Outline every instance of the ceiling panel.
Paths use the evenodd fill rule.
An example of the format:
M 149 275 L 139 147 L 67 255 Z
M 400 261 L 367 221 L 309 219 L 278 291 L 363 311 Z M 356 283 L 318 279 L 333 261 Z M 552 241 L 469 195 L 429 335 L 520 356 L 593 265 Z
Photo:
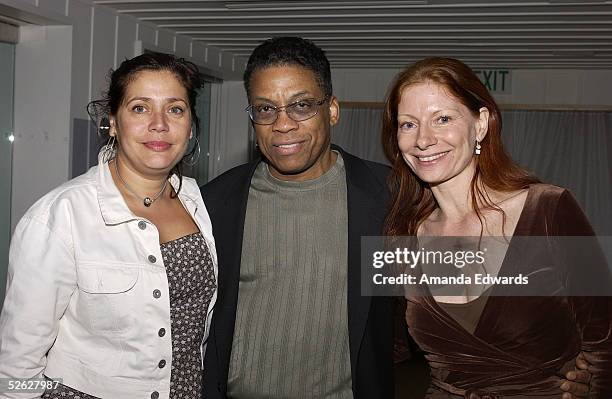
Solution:
M 467 62 L 473 67 L 542 68 L 587 68 L 608 69 L 612 67 L 612 0 L 486 1 L 422 0 L 282 1 L 260 0 L 217 1 L 196 0 L 93 0 L 106 6 L 219 48 L 223 52 L 244 60 L 258 43 L 272 36 L 295 35 L 312 39 L 325 50 L 333 66 L 349 68 L 398 68 L 427 56 L 452 56 Z

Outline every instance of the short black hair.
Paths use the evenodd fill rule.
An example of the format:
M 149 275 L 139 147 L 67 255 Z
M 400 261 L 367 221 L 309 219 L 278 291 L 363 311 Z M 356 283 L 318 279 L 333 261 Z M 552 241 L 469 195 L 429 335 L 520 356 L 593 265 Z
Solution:
M 314 73 L 320 87 L 323 91 L 325 96 L 328 97 L 332 95 L 332 84 L 330 64 L 326 56 L 324 51 L 310 40 L 298 37 L 275 37 L 265 41 L 255 48 L 250 56 L 243 76 L 245 88 L 248 96 L 250 95 L 250 80 L 253 73 L 259 70 L 274 66 L 295 65 L 300 66 L 310 70 Z

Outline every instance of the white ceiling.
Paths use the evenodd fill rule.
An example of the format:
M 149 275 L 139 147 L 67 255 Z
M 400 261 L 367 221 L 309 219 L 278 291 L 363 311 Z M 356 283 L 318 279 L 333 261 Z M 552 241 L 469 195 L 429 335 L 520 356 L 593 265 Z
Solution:
M 398 68 L 427 56 L 449 56 L 459 58 L 474 67 L 489 68 L 591 68 L 610 69 L 612 65 L 612 0 L 485 1 L 481 0 L 461 1 L 439 0 L 416 1 L 404 0 L 369 1 L 361 0 L 296 1 L 246 0 L 223 1 L 203 0 L 93 0 L 97 4 L 101 4 L 216 47 L 246 60 L 251 51 L 258 43 L 272 36 L 291 35 L 312 39 L 326 51 L 333 68 Z

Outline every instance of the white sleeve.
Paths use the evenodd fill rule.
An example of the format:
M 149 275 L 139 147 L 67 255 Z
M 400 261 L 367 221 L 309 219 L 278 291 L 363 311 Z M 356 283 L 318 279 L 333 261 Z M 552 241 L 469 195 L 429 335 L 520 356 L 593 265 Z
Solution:
M 18 225 L 13 236 L 10 249 L 6 295 L 0 319 L 0 378 L 41 378 L 46 365 L 46 357 L 57 336 L 60 319 L 64 313 L 76 286 L 76 270 L 71 239 L 66 235 L 50 230 L 46 224 L 30 217 L 24 217 Z M 0 392 L 0 398 L 38 398 L 42 393 L 12 394 Z

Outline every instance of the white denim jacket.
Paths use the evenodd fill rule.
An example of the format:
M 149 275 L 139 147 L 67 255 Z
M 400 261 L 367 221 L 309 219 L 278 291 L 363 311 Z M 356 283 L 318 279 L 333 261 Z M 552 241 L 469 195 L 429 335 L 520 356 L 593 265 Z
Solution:
M 97 397 L 122 399 L 151 398 L 169 398 L 172 353 L 170 317 L 169 288 L 156 227 L 148 220 L 135 216 L 128 208 L 112 179 L 107 163 L 101 163 L 84 174 L 60 186 L 43 197 L 29 209 L 16 228 L 11 242 L 6 296 L 0 319 L 0 378 L 35 378 L 44 376 L 63 379 L 63 384 Z M 195 180 L 184 177 L 179 199 L 203 234 L 212 257 L 217 280 L 217 258 L 210 219 Z M 203 355 L 216 297 L 216 291 L 209 305 L 201 351 Z M 42 393 L 0 394 L 2 398 L 38 398 Z M 178 188 L 178 178 L 174 175 L 170 180 L 173 187 Z

